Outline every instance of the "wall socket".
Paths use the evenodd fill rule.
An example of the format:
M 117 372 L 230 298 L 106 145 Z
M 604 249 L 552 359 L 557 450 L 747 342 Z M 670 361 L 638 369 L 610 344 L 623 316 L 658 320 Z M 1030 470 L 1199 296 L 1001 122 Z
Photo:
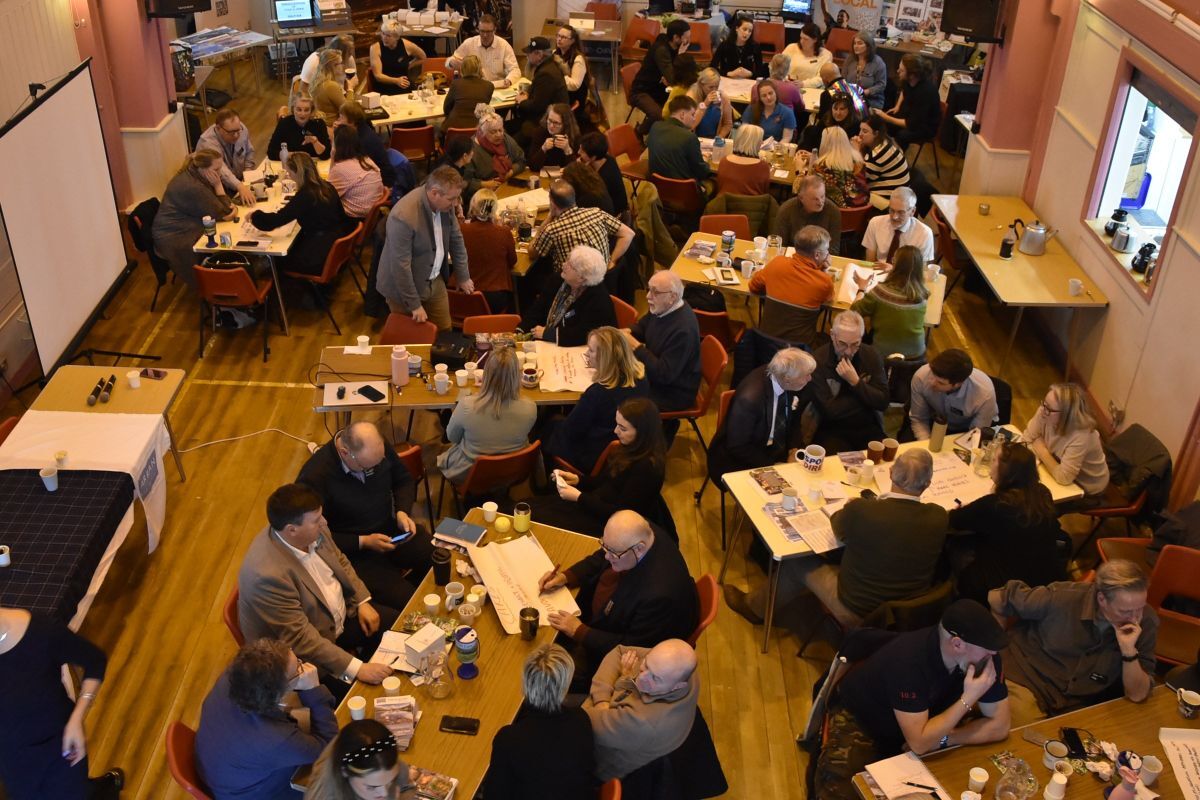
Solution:
M 1110 400 L 1108 404 L 1108 413 L 1112 423 L 1112 431 L 1115 432 L 1120 428 L 1123 423 L 1125 415 L 1125 411 L 1117 406 L 1114 401 Z

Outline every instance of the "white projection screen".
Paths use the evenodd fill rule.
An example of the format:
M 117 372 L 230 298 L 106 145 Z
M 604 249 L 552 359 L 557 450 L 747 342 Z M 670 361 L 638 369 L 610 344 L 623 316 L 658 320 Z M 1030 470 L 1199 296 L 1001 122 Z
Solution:
M 90 59 L 41 93 L 37 100 L 0 129 L 0 219 L 5 227 L 37 353 L 44 373 L 49 375 L 88 323 L 127 266 L 113 186 L 92 83 Z

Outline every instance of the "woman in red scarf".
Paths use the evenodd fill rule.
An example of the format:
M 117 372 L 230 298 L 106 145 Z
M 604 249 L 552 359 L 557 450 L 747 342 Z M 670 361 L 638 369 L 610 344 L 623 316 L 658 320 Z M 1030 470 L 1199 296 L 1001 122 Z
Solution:
M 478 104 L 475 113 L 479 123 L 474 142 L 474 150 L 471 161 L 467 164 L 464 173 L 467 183 L 466 195 L 470 195 L 482 188 L 495 190 L 513 176 L 525 169 L 525 155 L 513 138 L 505 133 L 503 122 L 493 109 L 488 104 Z

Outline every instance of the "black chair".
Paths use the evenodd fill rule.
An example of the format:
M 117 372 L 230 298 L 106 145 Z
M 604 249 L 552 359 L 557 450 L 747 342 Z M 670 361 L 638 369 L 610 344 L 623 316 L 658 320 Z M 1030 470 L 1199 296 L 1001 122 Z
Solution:
M 149 309 L 154 312 L 159 291 L 165 284 L 170 273 L 170 268 L 166 260 L 160 257 L 154 250 L 152 234 L 153 224 L 160 206 L 160 201 L 153 197 L 138 204 L 130 214 L 127 223 L 131 238 L 136 248 L 147 255 L 157 281 L 157 285 Z
M 904 406 L 906 418 L 911 398 L 911 384 L 913 376 L 918 369 L 927 363 L 925 355 L 914 358 L 905 358 L 896 353 L 886 359 L 886 370 L 889 388 L 890 404 Z
M 803 343 L 790 342 L 764 333 L 760 330 L 752 327 L 748 329 L 734 348 L 733 356 L 734 366 L 730 388 L 736 389 L 742 379 L 754 369 L 769 362 L 778 351 L 787 347 L 794 347 L 811 352 L 811 348 Z
M 694 723 L 686 739 L 675 751 L 631 772 L 622 779 L 622 800 L 701 800 L 722 795 L 728 791 L 728 785 L 710 731 L 702 714 L 697 707 Z
M 1004 425 L 1011 423 L 1012 391 L 1011 387 L 1008 383 L 997 377 L 988 375 L 992 382 L 996 397 L 998 412 L 997 424 Z

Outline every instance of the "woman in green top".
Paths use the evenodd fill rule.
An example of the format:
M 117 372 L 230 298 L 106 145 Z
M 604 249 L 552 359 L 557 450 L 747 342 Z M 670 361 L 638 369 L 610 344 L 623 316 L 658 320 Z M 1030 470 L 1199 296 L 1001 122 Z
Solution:
M 924 259 L 920 248 L 904 246 L 897 249 L 893 259 L 893 268 L 884 281 L 873 288 L 852 305 L 852 309 L 871 320 L 874 347 L 885 358 L 894 353 L 899 353 L 910 360 L 924 355 L 926 349 L 925 320 L 927 301 L 929 293 L 924 280 Z M 865 289 L 869 279 L 856 277 L 856 281 Z

